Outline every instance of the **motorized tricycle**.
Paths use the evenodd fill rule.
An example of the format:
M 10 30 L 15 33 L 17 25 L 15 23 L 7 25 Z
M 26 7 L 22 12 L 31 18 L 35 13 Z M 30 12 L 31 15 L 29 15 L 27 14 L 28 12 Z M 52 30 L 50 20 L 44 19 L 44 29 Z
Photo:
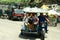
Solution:
M 45 23 L 43 22 L 40 23 L 42 24 L 37 24 L 36 28 L 34 25 L 35 24 L 31 24 L 28 22 L 24 22 L 24 25 L 21 30 L 21 35 L 29 34 L 33 34 L 37 35 L 41 37 L 41 40 L 44 40 L 45 38 Z M 38 26 L 41 25 L 41 27 Z M 30 13 L 29 12 L 29 14 L 30 14 Z M 34 14 L 34 13 L 33 12 L 33 14 Z M 37 14 L 37 13 L 36 12 L 36 14 Z M 36 15 L 36 17 L 37 17 L 37 16 Z M 40 29 L 41 29 L 41 30 L 40 31 Z

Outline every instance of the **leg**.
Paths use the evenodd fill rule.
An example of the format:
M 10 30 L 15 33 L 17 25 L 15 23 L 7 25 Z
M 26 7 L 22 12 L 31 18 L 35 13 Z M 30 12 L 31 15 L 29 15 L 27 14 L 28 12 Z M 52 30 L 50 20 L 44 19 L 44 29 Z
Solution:
M 46 24 L 45 26 L 45 30 L 47 34 L 47 22 L 44 24 Z

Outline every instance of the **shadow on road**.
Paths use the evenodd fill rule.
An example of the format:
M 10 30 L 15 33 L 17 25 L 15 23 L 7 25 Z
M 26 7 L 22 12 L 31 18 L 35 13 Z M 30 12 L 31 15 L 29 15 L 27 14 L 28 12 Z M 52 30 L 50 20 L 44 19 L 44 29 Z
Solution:
M 31 34 L 21 35 L 20 33 L 19 37 L 24 39 L 35 40 L 37 37 L 38 39 L 41 38 L 37 35 Z

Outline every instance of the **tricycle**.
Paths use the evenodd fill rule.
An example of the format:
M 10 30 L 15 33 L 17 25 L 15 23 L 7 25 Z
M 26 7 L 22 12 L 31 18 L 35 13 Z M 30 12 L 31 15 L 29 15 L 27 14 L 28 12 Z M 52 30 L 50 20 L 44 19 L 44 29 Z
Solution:
M 41 36 L 41 40 L 44 40 L 45 38 L 45 23 L 42 22 L 41 24 L 38 24 L 38 22 L 39 21 L 35 22 L 35 24 L 37 23 L 37 24 L 38 25 L 34 25 L 34 22 L 33 23 L 34 19 L 33 21 L 29 20 L 29 16 L 30 17 L 29 15 L 27 23 L 25 20 L 24 22 L 23 26 L 24 25 L 21 30 L 21 35 L 30 34 L 34 34 L 39 36 L 40 38 Z M 36 14 L 36 18 L 37 17 L 37 13 L 33 13 L 31 14 Z M 42 28 L 38 26 L 41 25 L 42 27 Z M 29 14 L 31 15 L 30 12 Z M 30 21 L 30 22 L 29 23 L 29 21 Z M 43 30 L 40 30 L 41 29 Z

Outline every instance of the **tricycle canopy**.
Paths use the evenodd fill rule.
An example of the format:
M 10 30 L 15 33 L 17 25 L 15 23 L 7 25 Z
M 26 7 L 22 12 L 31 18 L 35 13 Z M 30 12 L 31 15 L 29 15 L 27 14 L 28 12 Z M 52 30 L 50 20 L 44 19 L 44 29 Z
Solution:
M 34 8 L 27 7 L 22 10 L 25 12 L 30 12 L 37 13 L 46 12 L 48 11 L 41 8 L 34 7 Z

